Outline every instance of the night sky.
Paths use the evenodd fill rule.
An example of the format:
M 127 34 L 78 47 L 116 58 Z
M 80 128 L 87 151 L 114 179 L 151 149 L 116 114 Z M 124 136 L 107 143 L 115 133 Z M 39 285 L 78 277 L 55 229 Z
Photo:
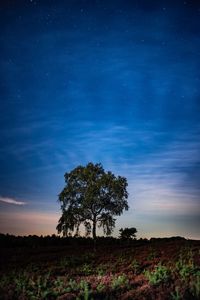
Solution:
M 139 237 L 183 236 L 187 238 L 200 239 L 200 55 L 200 1 L 120 0 L 28 1 L 11 1 L 7 0 L 0 3 L 0 142 L 0 232 L 20 235 L 33 234 L 49 234 L 56 233 L 56 225 L 61 214 L 57 196 L 64 186 L 64 173 L 71 170 L 78 165 L 85 165 L 89 162 L 97 163 L 101 162 L 106 171 L 110 170 L 116 175 L 123 175 L 128 179 L 129 203 L 130 209 L 117 219 L 115 236 L 121 227 L 137 227 Z

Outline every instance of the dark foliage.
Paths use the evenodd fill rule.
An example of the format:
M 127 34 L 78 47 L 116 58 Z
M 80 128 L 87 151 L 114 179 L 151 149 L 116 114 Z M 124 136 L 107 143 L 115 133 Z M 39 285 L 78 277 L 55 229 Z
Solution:
M 133 227 L 129 228 L 124 228 L 124 229 L 122 228 L 118 231 L 120 231 L 120 238 L 123 239 L 131 239 L 136 237 L 137 229 Z
M 126 178 L 120 176 L 116 177 L 111 171 L 105 172 L 101 164 L 88 163 L 86 166 L 78 166 L 70 172 L 65 174 L 65 187 L 59 195 L 59 200 L 61 204 L 62 214 L 57 227 L 58 232 L 66 236 L 74 234 L 79 236 L 79 228 L 82 223 L 85 227 L 87 237 L 92 233 L 92 237 L 96 240 L 96 227 L 102 227 L 105 234 L 110 236 L 115 226 L 115 216 L 118 216 L 122 214 L 124 210 L 128 210 L 128 205 L 127 200 L 128 196 L 127 187 L 127 182 Z

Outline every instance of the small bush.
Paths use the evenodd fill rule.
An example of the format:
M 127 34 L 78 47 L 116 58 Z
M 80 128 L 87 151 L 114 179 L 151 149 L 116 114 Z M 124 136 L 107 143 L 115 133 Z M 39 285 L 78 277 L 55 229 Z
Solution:
M 176 263 L 176 269 L 180 276 L 182 280 L 186 281 L 189 276 L 193 275 L 197 272 L 197 268 L 194 264 L 193 260 L 191 259 L 187 262 L 180 257 L 180 258 Z
M 134 274 L 138 274 L 138 273 L 140 269 L 140 265 L 136 259 L 134 259 L 131 264 L 131 268 L 132 268 Z
M 120 275 L 114 278 L 112 282 L 112 288 L 115 289 L 121 288 L 126 286 L 127 287 L 129 283 L 129 281 L 125 274 L 121 274 L 123 275 Z
M 200 271 L 198 271 L 193 278 L 192 283 L 191 281 L 191 285 L 190 292 L 191 290 L 192 295 L 198 299 L 200 299 Z
M 167 282 L 170 277 L 170 271 L 167 267 L 160 264 L 154 269 L 156 270 L 152 271 L 146 270 L 144 273 L 144 274 L 147 278 L 148 279 L 150 284 L 152 285 L 156 285 L 162 282 Z

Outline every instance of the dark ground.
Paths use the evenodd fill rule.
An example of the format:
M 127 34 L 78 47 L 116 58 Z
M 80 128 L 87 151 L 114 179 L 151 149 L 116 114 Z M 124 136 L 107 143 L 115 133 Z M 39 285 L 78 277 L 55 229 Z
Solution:
M 1 248 L 0 257 L 1 261 L 0 272 L 0 299 L 57 299 L 61 300 L 68 299 L 120 299 L 124 300 L 129 299 L 156 299 L 161 300 L 176 299 L 200 299 L 200 241 L 185 240 L 179 237 L 166 239 L 136 240 L 129 241 L 110 238 L 98 238 L 94 249 L 93 240 L 84 238 L 66 238 L 48 237 L 42 238 L 31 236 L 24 238 L 0 235 Z

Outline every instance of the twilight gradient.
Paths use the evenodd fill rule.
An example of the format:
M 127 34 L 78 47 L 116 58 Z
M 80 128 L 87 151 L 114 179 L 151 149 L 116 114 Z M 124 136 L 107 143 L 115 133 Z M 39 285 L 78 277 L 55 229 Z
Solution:
M 1 45 L 0 68 L 0 161 L 1 165 L 0 182 L 0 232 L 18 234 L 54 234 L 60 211 L 57 195 L 64 186 L 64 173 L 81 164 L 101 162 L 105 169 L 128 178 L 130 210 L 117 219 L 116 236 L 120 227 L 136 227 L 141 237 L 182 235 L 188 238 L 200 238 L 200 101 L 200 1 L 160 1 L 139 0 L 135 1 L 111 0 L 42 1 L 36 0 L 24 1 L 2 1 L 0 7 L 0 41 Z

